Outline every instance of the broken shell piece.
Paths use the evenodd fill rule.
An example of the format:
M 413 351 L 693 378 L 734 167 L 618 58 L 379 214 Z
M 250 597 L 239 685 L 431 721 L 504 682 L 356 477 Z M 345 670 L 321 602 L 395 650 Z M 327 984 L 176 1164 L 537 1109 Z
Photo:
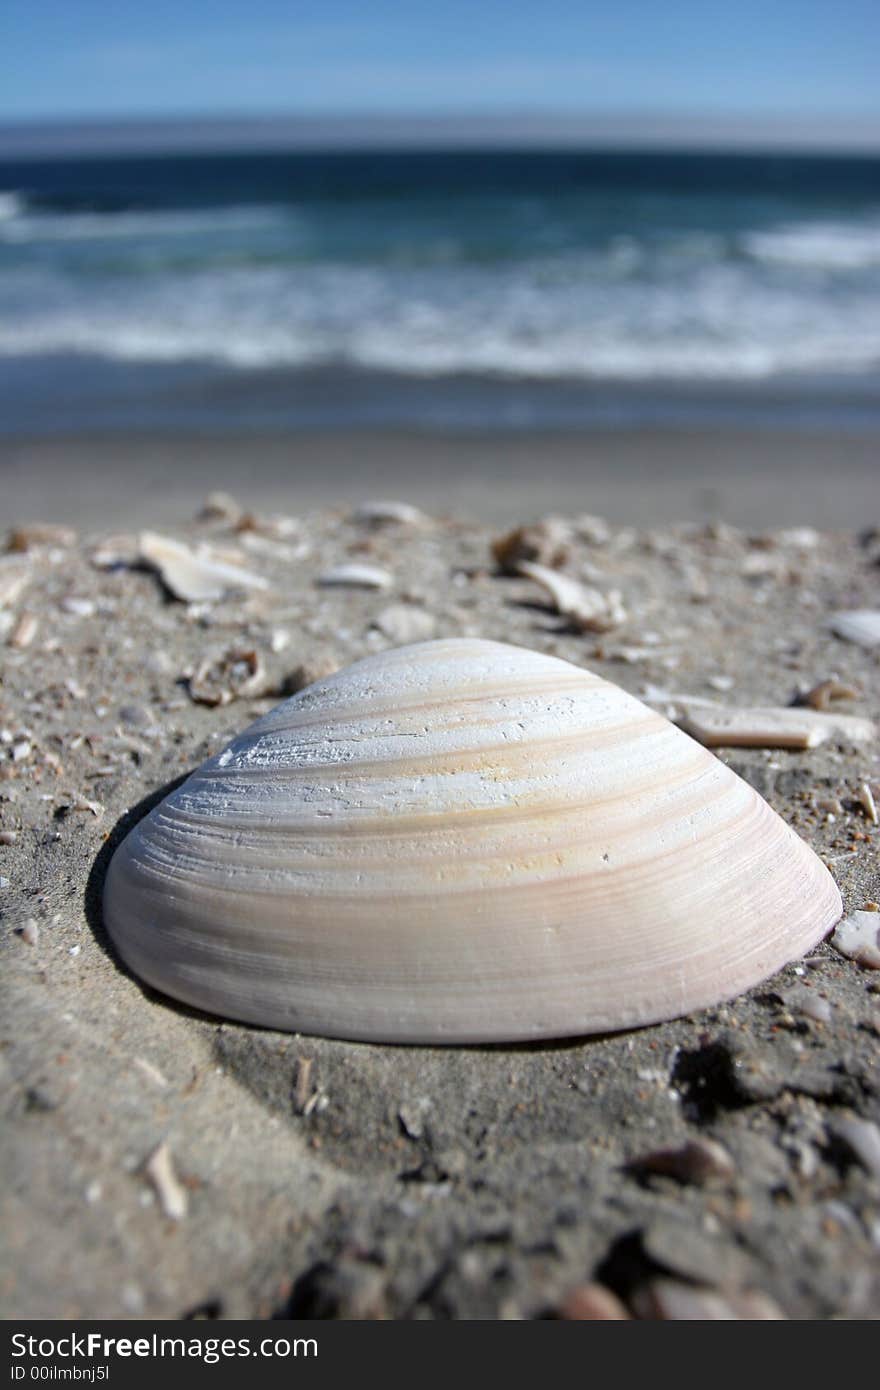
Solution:
M 31 571 L 19 561 L 13 561 L 0 557 L 0 608 L 10 607 L 19 597 L 31 579 Z
M 866 648 L 871 648 L 880 644 L 880 610 L 850 610 L 835 614 L 831 621 L 831 629 L 836 635 Z
M 880 969 L 880 913 L 867 911 L 855 911 L 841 921 L 831 937 L 831 944 L 837 951 L 867 968 Z
M 638 1174 L 654 1174 L 670 1177 L 681 1183 L 702 1185 L 714 1179 L 727 1180 L 735 1176 L 735 1164 L 730 1154 L 718 1142 L 705 1138 L 695 1138 L 687 1141 L 678 1148 L 662 1149 L 639 1156 L 628 1163 L 626 1167 Z
M 407 604 L 394 604 L 382 610 L 373 621 L 372 626 L 380 631 L 394 643 L 402 645 L 428 639 L 434 634 L 436 623 L 433 615 L 423 609 Z
M 121 533 L 103 538 L 92 551 L 89 558 L 92 565 L 99 570 L 108 570 L 133 567 L 138 561 L 138 542 L 135 534 Z
M 860 692 L 853 686 L 831 678 L 817 684 L 802 696 L 798 702 L 809 706 L 818 711 L 827 711 L 832 701 L 842 699 L 856 699 Z
M 264 578 L 234 564 L 228 563 L 215 556 L 204 545 L 192 550 L 184 544 L 151 532 L 143 532 L 139 539 L 140 558 L 157 571 L 163 583 L 173 596 L 185 602 L 211 601 L 222 598 L 226 593 L 250 589 L 266 590 L 270 587 Z
M 544 589 L 550 598 L 556 612 L 567 618 L 582 631 L 605 632 L 621 625 L 626 619 L 626 612 L 622 604 L 620 595 L 616 590 L 603 595 L 599 590 L 581 585 L 578 581 L 560 572 L 532 562 L 521 561 L 517 567 L 517 574 L 530 579 Z
M 358 523 L 379 527 L 388 524 L 397 524 L 407 526 L 418 526 L 424 524 L 427 519 L 419 509 L 408 503 L 391 500 L 378 500 L 363 502 L 353 513 L 352 520 Z
M 179 1181 L 174 1171 L 171 1154 L 167 1141 L 163 1141 L 150 1156 L 143 1167 L 153 1186 L 164 1214 L 170 1219 L 176 1221 L 183 1219 L 186 1214 L 188 1205 L 186 1191 Z
M 23 612 L 16 623 L 8 639 L 9 646 L 18 649 L 26 649 L 34 639 L 39 627 L 39 618 L 31 612 Z
M 677 722 L 690 734 L 709 747 L 748 747 L 810 750 L 832 738 L 847 742 L 860 743 L 869 741 L 874 737 L 875 729 L 871 721 L 857 717 L 818 712 L 797 707 L 736 709 L 709 704 L 686 703 Z
M 637 1317 L 648 1320 L 786 1320 L 786 1315 L 770 1298 L 758 1291 L 722 1291 L 668 1279 L 659 1279 L 637 1290 L 632 1299 L 633 1309 Z
M 388 571 L 376 566 L 358 563 L 343 563 L 323 572 L 316 581 L 322 587 L 340 586 L 379 589 L 390 587 L 393 582 L 393 577 Z
M 23 552 L 42 546 L 68 548 L 76 543 L 77 535 L 75 531 L 66 526 L 47 523 L 33 523 L 16 527 L 10 531 L 7 542 L 7 550 L 11 552 Z
M 875 799 L 871 787 L 866 781 L 859 786 L 857 794 L 858 798 L 867 818 L 874 824 L 878 824 L 878 814 Z
M 578 1035 L 670 1018 L 738 994 L 816 944 L 840 916 L 840 896 L 828 870 L 749 785 L 702 747 L 626 692 L 565 661 L 498 643 L 458 638 L 387 650 L 359 661 L 280 705 L 206 762 L 133 829 L 111 860 L 104 895 L 104 922 L 130 969 L 160 990 L 214 1013 L 284 1029 L 368 1039 L 450 1043 Z
M 515 575 L 523 562 L 534 562 L 554 569 L 565 563 L 569 556 L 571 545 L 571 526 L 566 522 L 554 516 L 530 525 L 519 527 L 494 541 L 491 548 L 493 556 L 502 572 Z
M 214 706 L 225 705 L 238 698 L 252 698 L 265 692 L 267 682 L 266 673 L 259 653 L 253 649 L 233 648 L 219 655 L 206 658 L 189 679 L 189 693 L 194 701 Z

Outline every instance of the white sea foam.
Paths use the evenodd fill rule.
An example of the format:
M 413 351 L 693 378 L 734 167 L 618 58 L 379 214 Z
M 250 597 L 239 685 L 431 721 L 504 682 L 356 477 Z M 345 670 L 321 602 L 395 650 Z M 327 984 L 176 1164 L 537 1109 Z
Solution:
M 812 267 L 833 271 L 851 271 L 880 265 L 880 220 L 863 224 L 836 222 L 801 223 L 765 232 L 755 232 L 744 239 L 749 253 L 757 259 L 802 268 Z
M 36 213 L 18 194 L 0 194 L 0 355 L 8 357 L 76 353 L 132 362 L 214 361 L 241 370 L 342 365 L 425 377 L 455 374 L 583 380 L 670 378 L 756 380 L 782 373 L 868 371 L 880 365 L 880 219 L 791 222 L 736 235 L 693 227 L 620 231 L 557 245 L 554 226 L 543 226 L 544 253 L 477 255 L 466 227 L 457 239 L 395 223 L 393 238 L 381 221 L 357 235 L 355 211 L 312 212 L 258 204 L 192 212 Z

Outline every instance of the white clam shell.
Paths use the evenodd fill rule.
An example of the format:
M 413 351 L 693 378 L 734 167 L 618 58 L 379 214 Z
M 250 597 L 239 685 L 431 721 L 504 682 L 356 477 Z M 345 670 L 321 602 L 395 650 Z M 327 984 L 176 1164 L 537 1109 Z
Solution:
M 493 642 L 447 639 L 379 653 L 318 682 L 272 711 L 204 764 L 133 829 L 111 860 L 103 901 L 106 925 L 125 962 L 149 984 L 205 1010 L 277 1028 L 377 1040 L 453 1042 L 579 1035 L 666 1019 L 735 995 L 815 945 L 841 916 L 839 891 L 822 863 L 746 782 L 667 720 L 618 688 L 561 660 Z

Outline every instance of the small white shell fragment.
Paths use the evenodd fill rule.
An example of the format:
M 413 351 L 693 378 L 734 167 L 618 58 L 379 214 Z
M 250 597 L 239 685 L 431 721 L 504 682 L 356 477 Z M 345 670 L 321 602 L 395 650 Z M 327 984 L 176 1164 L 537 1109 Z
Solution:
M 185 1217 L 188 1205 L 187 1193 L 175 1174 L 170 1149 L 167 1141 L 162 1141 L 146 1161 L 144 1169 L 154 1188 L 164 1214 L 171 1220 L 178 1221 Z
M 523 560 L 516 565 L 516 573 L 535 582 L 548 594 L 555 609 L 560 615 L 568 618 L 582 631 L 606 632 L 622 624 L 626 619 L 626 612 L 622 604 L 620 595 L 616 590 L 605 594 L 596 589 L 584 586 L 578 581 L 560 572 L 537 563 Z
M 833 1123 L 833 1131 L 838 1137 L 842 1138 L 865 1169 L 875 1178 L 880 1179 L 880 1128 L 873 1122 L 854 1115 L 847 1115 L 837 1118 Z
M 878 814 L 875 799 L 871 787 L 867 782 L 863 782 L 859 787 L 857 792 L 858 798 L 867 818 L 875 825 L 878 823 Z
M 690 734 L 708 747 L 748 747 L 798 749 L 805 750 L 814 748 L 832 738 L 855 743 L 869 742 L 875 735 L 875 728 L 871 721 L 859 717 L 820 712 L 799 707 L 764 708 L 732 708 L 689 701 L 683 704 L 683 711 L 677 722 Z
M 379 526 L 392 523 L 408 526 L 418 526 L 424 524 L 427 519 L 421 511 L 413 505 L 400 501 L 383 499 L 363 502 L 355 511 L 352 518 L 357 523 Z
M 317 582 L 321 587 L 357 587 L 371 589 L 382 589 L 390 587 L 393 582 L 392 574 L 380 567 L 362 563 L 340 563 L 319 575 Z
M 745 781 L 653 710 L 590 672 L 536 652 L 492 642 L 454 638 L 381 651 L 315 683 L 259 720 L 189 777 L 134 827 L 111 858 L 103 899 L 105 926 L 128 967 L 156 988 L 211 1012 L 292 1031 L 374 1040 L 449 1043 L 573 1036 L 670 1018 L 739 994 L 818 943 L 841 916 L 840 895 L 826 867 Z
M 399 645 L 426 640 L 433 636 L 437 622 L 431 613 L 410 604 L 393 604 L 382 610 L 373 621 L 372 626 L 381 632 L 393 642 Z
M 31 579 L 31 571 L 17 560 L 11 560 L 0 556 L 0 608 L 10 607 L 19 597 Z
M 833 632 L 846 640 L 867 648 L 871 648 L 880 644 L 880 611 L 863 609 L 838 612 L 833 616 L 830 624 Z
M 250 589 L 265 590 L 270 587 L 264 578 L 237 565 L 228 563 L 213 555 L 208 548 L 201 546 L 194 550 L 175 540 L 150 532 L 145 532 L 140 535 L 139 550 L 141 559 L 157 570 L 166 588 L 176 597 L 186 602 L 212 601 L 222 598 L 226 593 Z
M 10 633 L 8 640 L 8 646 L 21 650 L 26 649 L 33 641 L 39 628 L 39 619 L 33 612 L 23 612 Z
M 659 1279 L 637 1290 L 633 1296 L 633 1307 L 638 1318 L 654 1320 L 786 1320 L 786 1315 L 770 1298 L 758 1291 L 722 1291 L 668 1279 Z
M 837 951 L 867 968 L 880 969 L 880 913 L 876 912 L 857 910 L 845 917 L 839 924 L 831 937 L 831 944 Z
M 96 608 L 94 601 L 88 598 L 74 595 L 68 595 L 61 599 L 60 606 L 65 613 L 79 617 L 89 617 L 94 615 Z

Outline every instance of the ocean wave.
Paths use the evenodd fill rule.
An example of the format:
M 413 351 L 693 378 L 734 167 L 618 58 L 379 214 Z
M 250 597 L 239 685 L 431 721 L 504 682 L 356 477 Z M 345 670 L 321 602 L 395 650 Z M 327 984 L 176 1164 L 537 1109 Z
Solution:
M 548 278 L 547 263 L 509 268 L 440 267 L 418 271 L 396 267 L 313 266 L 217 269 L 131 281 L 115 278 L 84 285 L 59 273 L 0 276 L 0 356 L 86 354 L 131 362 L 216 362 L 240 370 L 274 368 L 298 369 L 335 364 L 397 372 L 417 377 L 471 374 L 542 379 L 625 379 L 676 378 L 754 380 L 785 373 L 866 371 L 880 366 L 880 283 L 829 296 L 816 287 L 756 279 L 746 263 L 709 263 L 649 280 L 643 273 L 622 281 L 568 271 Z
M 230 233 L 249 234 L 282 226 L 292 226 L 295 220 L 295 210 L 269 205 L 242 205 L 194 210 L 96 211 L 44 211 L 32 207 L 22 194 L 0 192 L 0 241 L 12 245 L 59 242 L 81 242 L 86 243 L 132 239 L 201 238 Z
M 832 271 L 856 271 L 872 267 L 880 267 L 880 220 L 864 224 L 836 222 L 805 223 L 749 234 L 744 240 L 747 251 L 758 260 L 801 268 L 813 268 Z

